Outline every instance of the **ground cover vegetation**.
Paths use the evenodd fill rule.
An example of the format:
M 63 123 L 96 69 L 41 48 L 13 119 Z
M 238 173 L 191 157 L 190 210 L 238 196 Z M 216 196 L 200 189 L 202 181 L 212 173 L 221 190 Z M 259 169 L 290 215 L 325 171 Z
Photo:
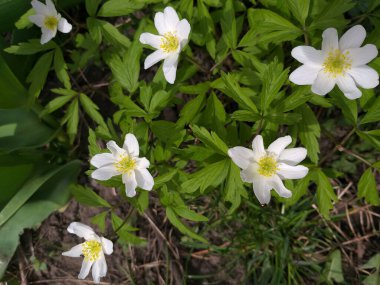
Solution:
M 219 0 L 64 0 L 0 1 L 0 247 L 0 283 L 13 284 L 380 284 L 380 213 L 379 209 L 380 133 L 379 57 L 380 35 L 380 0 L 301 0 L 253 0 L 249 1 Z

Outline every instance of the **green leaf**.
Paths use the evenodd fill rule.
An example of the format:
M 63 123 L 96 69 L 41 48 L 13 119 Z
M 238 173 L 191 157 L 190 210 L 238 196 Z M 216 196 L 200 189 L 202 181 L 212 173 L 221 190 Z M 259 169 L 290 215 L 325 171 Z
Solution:
M 319 169 L 315 170 L 315 171 L 317 187 L 317 199 L 318 207 L 320 211 L 324 218 L 329 219 L 330 219 L 329 215 L 329 211 L 334 208 L 333 207 L 333 202 L 337 201 L 337 197 L 327 176 Z
M 96 19 L 91 17 L 88 17 L 86 23 L 87 21 L 87 28 L 88 28 L 91 39 L 97 44 L 99 45 L 101 43 L 102 39 L 102 23 L 100 22 Z
M 380 111 L 379 113 L 380 105 L 380 96 L 378 96 L 378 97 L 372 105 L 371 107 L 362 119 L 361 118 L 360 124 L 365 124 L 373 122 L 379 122 L 380 120 Z
M 113 214 L 113 211 L 111 215 L 112 227 L 114 231 L 119 230 L 116 232 L 120 239 L 122 241 L 125 243 L 129 243 L 135 245 L 142 245 L 146 244 L 146 243 L 145 239 L 143 239 L 129 232 L 137 230 L 126 223 L 123 224 L 123 220 L 114 213 Z
M 121 47 L 127 49 L 131 44 L 130 40 L 119 31 L 116 27 L 109 23 L 105 21 L 101 20 L 96 20 L 100 27 L 102 31 L 102 33 L 105 39 L 108 43 L 112 45 L 116 45 Z
M 104 211 L 96 215 L 91 218 L 91 223 L 97 225 L 101 233 L 105 233 L 106 225 L 106 219 L 109 212 L 108 211 Z
M 237 44 L 237 38 L 236 23 L 234 7 L 233 2 L 232 0 L 226 0 L 224 4 L 221 21 L 220 20 L 222 31 L 222 36 L 224 39 L 228 47 L 232 49 L 235 49 Z
M 221 184 L 225 179 L 228 173 L 229 165 L 230 162 L 228 158 L 208 165 L 194 173 L 190 175 L 190 178 L 181 185 L 182 192 L 191 193 L 195 192 L 199 189 L 202 194 L 207 188 L 211 186 L 215 187 Z
M 329 261 L 326 265 L 325 271 L 325 275 L 327 279 L 327 281 L 340 283 L 344 282 L 344 279 L 342 267 L 342 261 L 341 254 L 340 250 L 336 250 L 331 253 L 329 257 Z
M 67 134 L 69 135 L 71 144 L 73 142 L 76 136 L 78 128 L 79 118 L 79 107 L 78 100 L 76 97 L 71 103 L 68 108 L 64 117 L 62 120 L 62 123 L 67 122 Z
M 299 22 L 302 26 L 305 26 L 305 22 L 309 12 L 310 0 L 300 0 L 302 1 L 296 0 L 287 0 L 286 2 L 288 3 L 290 10 L 293 15 Z
M 358 185 L 358 197 L 362 198 L 364 197 L 366 202 L 372 205 L 376 206 L 380 204 L 379 195 L 374 174 L 372 168 L 368 168 L 363 174 L 360 179 Z
M 40 115 L 41 117 L 45 114 L 54 112 L 55 111 L 63 106 L 71 100 L 75 95 L 64 95 L 56 98 L 49 102 L 45 107 L 41 115 Z
M 67 89 L 71 89 L 71 84 L 69 75 L 67 71 L 67 66 L 63 56 L 62 50 L 59 47 L 55 49 L 54 60 L 54 68 L 57 76 L 59 80 L 63 83 L 65 88 Z
M 71 192 L 76 200 L 80 203 L 84 205 L 96 207 L 106 207 L 110 208 L 111 206 L 107 201 L 102 198 L 91 189 L 77 184 L 75 184 L 70 187 Z
M 51 50 L 58 47 L 57 46 L 53 41 L 51 41 L 43 45 L 41 44 L 39 40 L 35 39 L 32 39 L 27 42 L 22 42 L 4 49 L 4 51 L 11 54 L 24 55 L 29 55 L 38 53 L 38 52 Z
M 264 9 L 248 9 L 248 16 L 249 24 L 251 28 L 247 33 L 242 39 L 239 44 L 240 47 L 249 46 L 255 46 L 259 43 L 265 44 L 273 42 L 274 43 L 280 43 L 284 41 L 292 40 L 302 35 L 303 31 L 298 27 L 294 25 L 289 21 L 281 16 L 272 11 Z
M 51 52 L 46 53 L 42 56 L 39 59 L 29 74 L 26 80 L 27 83 L 31 83 L 30 87 L 29 88 L 29 94 L 34 97 L 38 97 L 44 86 L 47 78 L 47 76 L 51 66 L 54 54 L 53 51 L 49 51 Z
M 86 0 L 85 3 L 87 13 L 91 16 L 95 16 L 99 6 L 102 1 L 103 0 Z
M 29 17 L 30 16 L 35 14 L 35 12 L 33 8 L 31 8 L 21 16 L 15 23 L 16 28 L 19 29 L 24 29 L 32 26 L 34 24 L 30 22 Z
M 160 90 L 154 94 L 151 99 L 148 112 L 154 116 L 152 117 L 155 117 L 159 115 L 160 111 L 167 107 L 172 98 L 173 97 L 171 92 L 168 92 L 164 90 Z
M 240 169 L 231 161 L 230 160 L 229 171 L 225 187 L 225 193 L 224 200 L 231 203 L 231 206 L 229 210 L 228 209 L 228 214 L 231 214 L 233 212 L 240 206 L 241 202 L 241 198 L 242 196 L 246 198 L 247 198 L 247 193 L 242 182 L 240 174 Z
M 296 90 L 289 96 L 284 98 L 279 104 L 277 108 L 278 110 L 282 110 L 284 112 L 291 111 L 307 102 L 313 95 L 312 94 L 309 86 L 297 86 Z
M 166 215 L 171 224 L 177 228 L 180 232 L 186 235 L 203 243 L 208 243 L 208 241 L 204 238 L 195 233 L 195 232 L 186 226 L 180 221 L 172 208 L 168 207 L 167 209 L 166 207 Z
M 336 87 L 332 92 L 330 92 L 331 98 L 332 96 L 331 101 L 341 109 L 345 118 L 351 123 L 356 126 L 357 120 L 357 112 L 358 114 L 357 108 L 357 104 L 356 100 L 351 100 L 347 98 L 343 94 L 340 90 L 338 91 Z
M 52 139 L 55 131 L 40 121 L 37 115 L 28 109 L 21 108 L 19 109 L 0 109 L 0 151 L 8 152 L 19 149 L 42 146 Z
M 144 6 L 144 1 L 128 0 L 110 0 L 103 4 L 103 5 L 99 11 L 98 16 L 105 17 L 110 17 L 125 16 L 143 8 Z
M 204 94 L 200 94 L 189 102 L 187 102 L 181 110 L 179 116 L 180 117 L 178 121 L 177 120 L 177 125 L 182 128 L 183 127 L 187 124 L 191 123 L 194 119 L 200 112 L 204 105 L 205 101 L 205 96 Z
M 193 9 L 194 5 L 193 0 L 180 0 L 180 4 L 179 5 L 178 10 L 182 16 L 188 20 L 190 20 L 192 17 L 193 13 Z
M 187 208 L 189 207 L 182 205 L 184 206 L 178 206 L 173 208 L 174 212 L 178 215 L 188 220 L 199 222 L 207 222 L 208 220 L 208 218 L 193 211 L 189 209 Z
M 252 111 L 244 110 L 238 110 L 231 114 L 231 118 L 237 121 L 254 122 L 255 122 L 261 119 L 261 116 L 257 113 L 253 113 Z
M 25 228 L 32 228 L 38 225 L 53 212 L 61 208 L 68 201 L 69 195 L 68 187 L 75 179 L 79 172 L 80 166 L 80 161 L 74 161 L 50 171 L 50 174 L 40 178 L 36 177 L 25 183 L 20 191 L 29 190 L 27 191 L 36 193 L 14 213 L 7 222 L 0 227 L 0 253 L 0 279 L 1 279 L 19 243 L 19 235 L 23 232 Z M 40 189 L 33 189 L 38 186 Z M 40 179 L 39 183 L 36 182 Z
M 228 148 L 227 146 L 219 137 L 215 132 L 211 131 L 211 133 L 206 130 L 205 128 L 196 126 L 197 125 L 191 125 L 190 127 L 192 130 L 195 136 L 199 138 L 202 142 L 212 149 L 221 154 L 225 156 L 227 155 Z
M 320 126 L 313 112 L 307 105 L 303 105 L 295 110 L 302 115 L 302 119 L 298 125 L 299 129 L 299 137 L 302 144 L 306 147 L 308 152 L 308 156 L 312 162 L 316 163 L 318 162 L 319 146 L 319 142 L 318 140 L 320 136 Z
M 225 88 L 217 88 L 219 89 L 228 96 L 232 98 L 235 101 L 241 106 L 244 108 L 249 110 L 255 113 L 259 113 L 255 105 L 252 101 L 238 84 L 235 79 L 231 74 L 228 74 L 222 73 L 222 80 L 225 86 Z
M 81 93 L 79 97 L 81 104 L 85 112 L 97 123 L 104 126 L 106 125 L 104 120 L 101 114 L 98 112 L 99 108 L 88 96 L 82 93 Z

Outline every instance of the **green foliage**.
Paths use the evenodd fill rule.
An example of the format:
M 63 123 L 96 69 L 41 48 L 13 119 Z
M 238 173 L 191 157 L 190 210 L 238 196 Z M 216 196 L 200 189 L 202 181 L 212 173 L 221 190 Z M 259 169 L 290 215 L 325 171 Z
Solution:
M 363 284 L 368 285 L 374 285 L 379 283 L 380 279 L 380 254 L 376 254 L 370 258 L 367 263 L 361 266 L 361 269 L 374 269 L 374 271 L 363 280 Z

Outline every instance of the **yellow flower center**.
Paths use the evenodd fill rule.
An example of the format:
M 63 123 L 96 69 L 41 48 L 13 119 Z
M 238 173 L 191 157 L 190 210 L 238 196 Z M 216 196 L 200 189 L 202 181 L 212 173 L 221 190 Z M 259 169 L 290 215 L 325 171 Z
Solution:
M 93 262 L 97 260 L 99 258 L 102 247 L 101 243 L 95 240 L 89 240 L 91 241 L 87 241 L 82 244 L 82 254 L 84 255 L 84 259 L 87 261 L 89 261 Z
M 117 171 L 123 174 L 126 173 L 130 172 L 132 170 L 136 167 L 136 161 L 131 157 L 127 155 L 122 155 L 119 161 L 117 161 L 114 165 Z
M 56 17 L 52 16 L 46 16 L 44 20 L 44 24 L 45 28 L 49 29 L 50 30 L 55 30 L 57 27 L 58 23 L 58 19 Z
M 323 64 L 324 71 L 330 74 L 330 76 L 335 77 L 339 75 L 343 74 L 343 72 L 351 68 L 352 61 L 350 57 L 349 56 L 349 50 L 344 53 L 343 53 L 338 49 L 335 50 L 331 51 L 328 54 L 328 55 Z
M 258 170 L 259 174 L 263 176 L 270 177 L 274 175 L 278 169 L 277 165 L 277 161 L 271 156 L 266 156 L 262 158 L 261 158 L 259 162 L 258 163 L 259 167 Z
M 167 53 L 175 51 L 178 49 L 179 43 L 177 36 L 175 35 L 171 32 L 166 32 L 161 39 L 161 43 L 160 47 L 163 51 Z

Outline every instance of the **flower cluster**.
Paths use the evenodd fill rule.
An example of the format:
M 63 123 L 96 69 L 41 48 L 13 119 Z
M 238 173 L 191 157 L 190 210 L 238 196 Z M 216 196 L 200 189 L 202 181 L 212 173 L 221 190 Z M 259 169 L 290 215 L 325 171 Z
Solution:
M 371 44 L 362 45 L 366 36 L 366 31 L 362 26 L 358 25 L 351 28 L 339 39 L 337 30 L 333 28 L 326 29 L 322 35 L 322 49 L 318 50 L 310 46 L 299 46 L 294 48 L 291 53 L 294 58 L 303 64 L 290 74 L 289 79 L 294 83 L 300 85 L 311 85 L 312 92 L 319 95 L 326 95 L 337 85 L 347 98 L 352 99 L 359 98 L 362 94 L 359 88 L 375 88 L 379 83 L 379 74 L 367 64 L 377 56 L 378 51 L 375 45 Z M 253 192 L 261 204 L 269 204 L 271 197 L 271 190 L 275 190 L 280 197 L 288 198 L 292 196 L 292 192 L 286 188 L 282 180 L 289 179 L 300 179 L 308 175 L 308 168 L 298 164 L 306 158 L 307 152 L 304 147 L 286 148 L 292 141 L 290 136 L 281 137 L 273 142 L 265 149 L 262 135 L 257 135 L 252 142 L 252 149 L 239 146 L 228 149 L 228 155 L 241 170 L 241 181 L 253 184 Z M 108 152 L 96 154 L 90 161 L 91 165 L 97 168 L 90 174 L 93 179 L 104 181 L 116 176 L 121 176 L 121 180 L 125 186 L 126 197 L 135 197 L 137 187 L 149 191 L 154 188 L 154 178 L 148 170 L 150 163 L 148 159 L 140 156 L 139 144 L 135 135 L 128 133 L 125 137 L 123 147 L 119 147 L 113 140 L 107 143 Z M 156 13 L 153 21 L 159 35 L 143 32 L 138 40 L 143 44 L 151 46 L 155 51 L 145 58 L 144 66 L 146 70 L 163 59 L 163 73 L 167 82 L 174 85 L 180 54 L 188 42 L 191 29 L 189 22 L 185 19 L 180 19 L 173 7 L 166 7 L 163 12 Z M 99 237 L 90 227 L 78 222 L 73 222 L 68 226 L 68 231 L 84 238 L 86 241 L 61 254 L 73 257 L 85 256 L 82 265 L 78 278 L 85 279 L 92 267 L 92 276 L 96 284 L 100 282 L 100 278 L 105 276 L 107 272 L 107 266 L 105 256 L 113 253 L 113 242 L 103 237 Z M 45 44 L 57 35 L 57 31 L 68 34 L 72 29 L 72 25 L 58 13 L 52 1 L 46 0 L 46 4 L 33 0 L 31 4 L 36 14 L 28 17 L 30 21 L 41 28 L 42 33 L 40 43 Z

